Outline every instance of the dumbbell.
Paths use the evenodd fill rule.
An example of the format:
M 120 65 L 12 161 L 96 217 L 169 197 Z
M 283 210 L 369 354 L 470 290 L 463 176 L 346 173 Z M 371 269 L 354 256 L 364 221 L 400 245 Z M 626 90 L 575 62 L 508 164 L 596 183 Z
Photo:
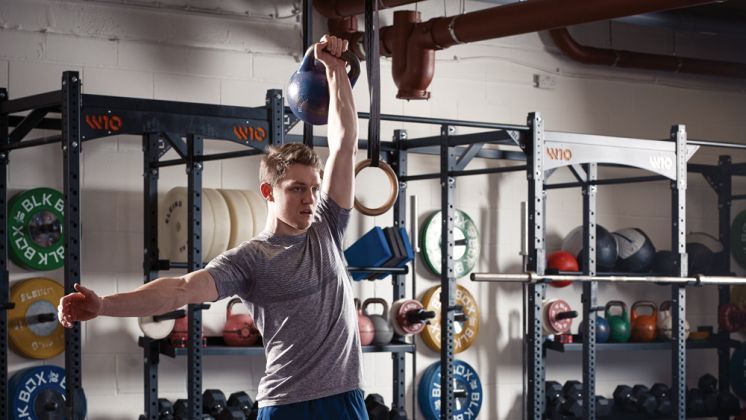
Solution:
M 158 398 L 158 420 L 173 420 L 173 405 L 168 399 L 162 398 Z
M 244 415 L 247 420 L 256 420 L 258 413 L 258 403 L 251 398 L 246 392 L 242 391 L 238 391 L 231 394 L 229 398 L 227 403 L 228 407 L 233 407 L 238 409 L 242 411 Z
M 657 408 L 657 402 L 655 398 L 647 392 L 647 387 L 640 385 L 636 385 L 637 393 L 633 392 L 633 388 L 625 385 L 618 385 L 614 392 L 614 403 L 622 410 L 628 412 L 640 412 L 649 415 L 655 413 Z
M 581 417 L 583 413 L 582 383 L 576 380 L 566 381 L 562 389 L 565 401 L 561 406 L 561 412 L 566 415 L 576 417 Z
M 550 419 L 561 418 L 561 408 L 565 400 L 562 385 L 555 381 L 547 381 L 545 384 L 546 408 L 546 416 Z
M 224 394 L 221 390 L 213 389 L 206 389 L 203 393 L 203 413 L 215 416 L 219 415 L 227 406 L 227 402 Z
M 408 420 L 408 417 L 405 409 L 403 408 L 395 409 L 392 405 L 392 407 L 389 414 L 389 420 Z
M 718 397 L 717 378 L 707 372 L 698 379 L 698 387 L 703 395 L 704 403 L 704 409 L 706 413 L 715 413 L 718 408 Z
M 383 397 L 379 394 L 369 394 L 365 399 L 365 406 L 370 420 L 389 420 L 389 408 L 385 405 Z
M 701 390 L 697 388 L 692 388 L 687 391 L 687 413 L 692 416 L 699 416 L 704 414 L 705 412 L 704 396 Z
M 216 416 L 216 420 L 246 420 L 247 418 L 243 411 L 239 408 L 235 407 L 227 406 Z
M 612 402 L 608 399 L 602 396 L 595 396 L 596 408 L 596 413 L 597 417 L 602 418 L 611 416 L 612 412 Z
M 179 399 L 173 404 L 174 414 L 174 420 L 191 420 L 188 410 L 188 400 L 184 399 Z M 202 413 L 201 420 L 216 420 L 211 415 Z
M 658 404 L 657 414 L 664 416 L 670 415 L 673 411 L 673 407 L 671 402 L 670 393 L 670 388 L 666 385 L 662 383 L 655 383 L 650 390 L 651 395 L 655 397 Z

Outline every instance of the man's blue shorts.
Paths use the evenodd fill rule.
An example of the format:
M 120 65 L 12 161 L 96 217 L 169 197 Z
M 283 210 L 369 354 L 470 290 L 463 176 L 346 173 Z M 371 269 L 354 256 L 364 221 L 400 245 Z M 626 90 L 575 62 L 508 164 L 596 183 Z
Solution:
M 264 407 L 259 409 L 257 420 L 369 420 L 364 402 L 362 390 L 358 389 L 317 399 L 284 405 Z

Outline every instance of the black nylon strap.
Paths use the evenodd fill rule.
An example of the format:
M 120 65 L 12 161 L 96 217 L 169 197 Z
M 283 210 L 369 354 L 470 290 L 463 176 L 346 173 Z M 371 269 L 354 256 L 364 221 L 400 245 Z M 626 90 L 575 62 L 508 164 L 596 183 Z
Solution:
M 380 65 L 379 40 L 378 0 L 365 0 L 365 33 L 364 40 L 366 55 L 366 65 L 368 80 L 370 99 L 370 113 L 368 129 L 368 157 L 371 161 L 371 167 L 379 167 L 380 143 Z

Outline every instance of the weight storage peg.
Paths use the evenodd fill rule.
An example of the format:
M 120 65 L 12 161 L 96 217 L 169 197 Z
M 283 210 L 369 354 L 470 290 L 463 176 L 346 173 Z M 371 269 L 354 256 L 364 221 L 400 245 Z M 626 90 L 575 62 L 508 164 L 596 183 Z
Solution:
M 372 320 L 375 327 L 375 335 L 372 344 L 375 345 L 385 345 L 390 343 L 393 337 L 394 331 L 388 319 L 389 308 L 387 302 L 381 298 L 369 298 L 364 301 L 362 308 L 364 313 Z M 381 315 L 374 314 L 372 315 L 367 312 L 366 308 L 370 305 L 375 303 L 383 305 L 383 310 Z
M 404 336 L 418 334 L 424 329 L 427 321 L 435 317 L 435 311 L 426 311 L 423 305 L 419 301 L 411 299 L 402 299 L 396 301 L 392 304 L 389 316 L 395 332 L 399 335 Z
M 223 331 L 223 337 L 227 346 L 251 346 L 256 344 L 260 337 L 260 333 L 254 324 L 252 317 L 247 313 L 233 313 L 232 309 L 234 305 L 242 303 L 241 299 L 236 297 L 230 300 L 226 308 L 226 320 Z

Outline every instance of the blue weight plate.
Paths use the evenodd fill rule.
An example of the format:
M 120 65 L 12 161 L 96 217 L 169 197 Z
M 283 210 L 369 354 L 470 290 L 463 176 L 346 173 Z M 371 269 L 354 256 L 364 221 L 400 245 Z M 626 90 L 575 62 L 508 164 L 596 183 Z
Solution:
M 482 386 L 477 372 L 467 363 L 460 360 L 454 360 L 454 377 L 455 383 L 454 390 L 463 390 L 467 394 L 463 397 L 456 397 L 453 412 L 453 418 L 458 419 L 471 420 L 477 417 L 481 408 L 483 397 Z M 441 393 L 440 381 L 441 377 L 440 362 L 436 362 L 425 371 L 422 377 L 418 394 L 420 407 L 424 417 L 429 420 L 436 420 L 440 418 Z
M 744 342 L 735 350 L 730 360 L 730 379 L 732 391 L 739 397 L 743 399 L 746 398 L 746 342 Z
M 14 374 L 8 382 L 10 407 L 13 418 L 30 420 L 65 419 L 65 370 L 57 366 L 48 365 L 22 369 Z M 85 418 L 86 408 L 85 398 L 82 398 L 83 405 L 80 409 L 80 418 Z

